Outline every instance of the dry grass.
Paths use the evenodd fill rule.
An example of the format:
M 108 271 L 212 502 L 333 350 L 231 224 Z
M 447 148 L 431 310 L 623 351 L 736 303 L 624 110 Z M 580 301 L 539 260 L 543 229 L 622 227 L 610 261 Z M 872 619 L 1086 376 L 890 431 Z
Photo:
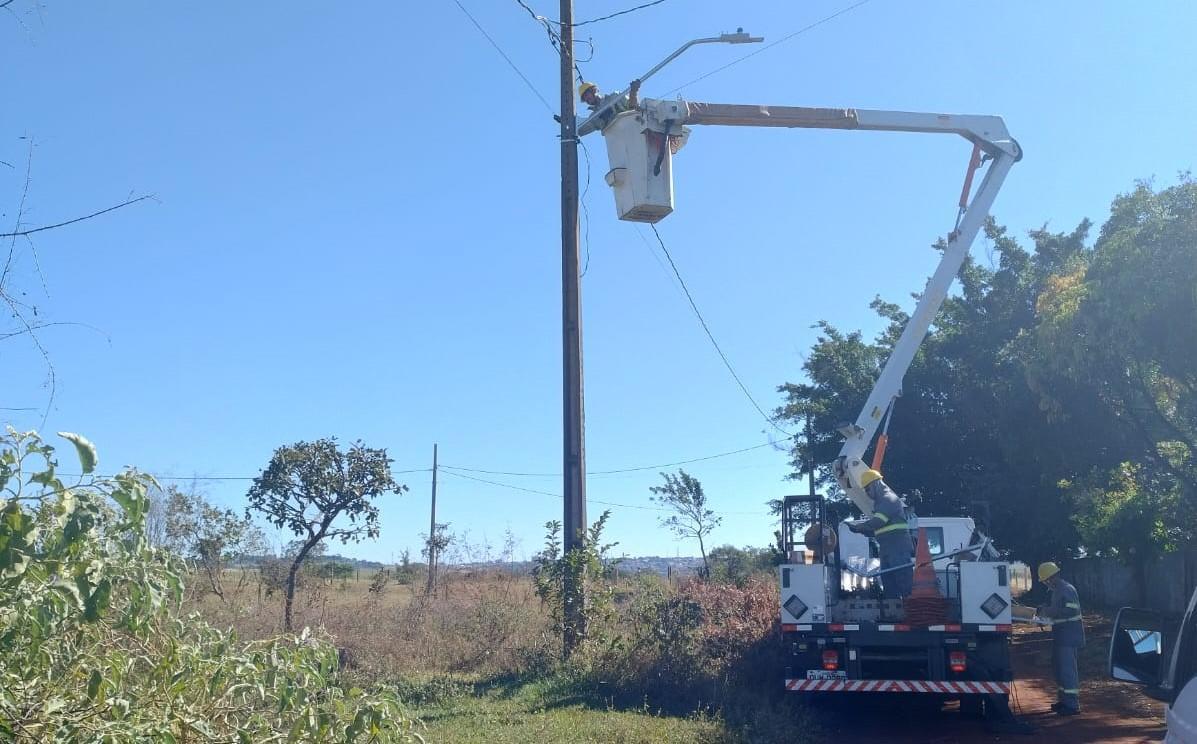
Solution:
M 616 584 L 611 616 L 592 624 L 593 640 L 582 658 L 567 667 L 559 663 L 560 640 L 529 578 L 498 571 L 448 574 L 434 596 L 424 596 L 422 581 L 411 585 L 387 583 L 379 593 L 370 591 L 372 576 L 329 581 L 309 580 L 296 593 L 295 624 L 323 630 L 335 640 L 347 672 L 365 682 L 393 683 L 426 724 L 430 740 L 515 742 L 565 739 L 620 742 L 789 741 L 809 722 L 780 692 L 776 627 L 777 588 L 770 582 L 750 582 L 744 587 L 695 583 L 673 586 L 653 575 L 624 579 Z M 212 594 L 192 596 L 188 602 L 215 624 L 233 627 L 243 637 L 264 637 L 282 632 L 282 595 L 259 586 L 256 573 L 228 573 L 224 601 Z
M 434 596 L 425 596 L 423 584 L 386 583 L 381 592 L 370 592 L 371 576 L 329 581 L 309 580 L 296 591 L 294 626 L 320 628 L 335 639 L 346 667 L 374 680 L 387 681 L 414 674 L 447 673 L 500 674 L 546 665 L 557 655 L 557 641 L 552 635 L 548 617 L 527 578 L 500 572 L 449 573 L 441 581 Z M 190 598 L 194 608 L 217 625 L 233 627 L 241 636 L 254 638 L 274 635 L 282 631 L 282 593 L 268 593 L 253 573 L 228 572 L 225 600 L 210 594 Z

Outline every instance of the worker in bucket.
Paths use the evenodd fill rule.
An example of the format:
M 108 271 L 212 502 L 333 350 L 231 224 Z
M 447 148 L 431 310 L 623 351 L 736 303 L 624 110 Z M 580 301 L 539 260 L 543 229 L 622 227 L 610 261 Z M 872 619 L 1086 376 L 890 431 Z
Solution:
M 868 535 L 876 540 L 880 553 L 882 592 L 883 598 L 900 598 L 909 595 L 913 587 L 914 561 L 914 545 L 906 519 L 906 504 L 884 482 L 879 472 L 865 466 L 860 460 L 839 458 L 835 465 L 837 478 L 845 489 L 859 488 L 872 500 L 873 512 L 870 517 L 846 523 L 851 531 Z
M 588 105 L 592 113 L 601 112 L 597 120 L 584 124 L 578 131 L 579 136 L 605 128 L 618 114 L 635 109 L 638 105 L 638 93 L 640 85 L 640 80 L 633 80 L 627 93 L 616 93 L 603 96 L 597 85 L 591 82 L 582 82 L 579 86 L 579 95 L 581 100 Z
M 1053 667 L 1058 687 L 1058 701 L 1050 707 L 1059 715 L 1074 715 L 1080 712 L 1079 699 L 1079 676 L 1077 662 L 1078 650 L 1084 646 L 1084 634 L 1079 596 L 1075 587 L 1061 578 L 1059 566 L 1053 562 L 1044 562 L 1038 568 L 1038 578 L 1050 589 L 1050 600 L 1048 605 L 1037 610 L 1037 616 L 1051 621 L 1053 636 Z

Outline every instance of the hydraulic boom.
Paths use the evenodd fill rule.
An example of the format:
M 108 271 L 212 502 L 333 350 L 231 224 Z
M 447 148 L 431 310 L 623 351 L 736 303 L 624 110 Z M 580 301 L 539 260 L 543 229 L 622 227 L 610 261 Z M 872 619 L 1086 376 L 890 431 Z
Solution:
M 951 134 L 963 137 L 974 145 L 974 155 L 961 199 L 959 216 L 936 270 L 929 279 L 914 310 L 856 421 L 841 428 L 845 441 L 840 453 L 843 463 L 862 459 L 886 412 L 901 389 L 902 380 L 944 300 L 1012 165 L 1021 159 L 1021 148 L 1008 132 L 1001 117 L 857 109 L 746 105 L 643 99 L 640 110 L 620 115 L 638 117 L 636 129 L 646 134 L 656 132 L 661 143 L 655 164 L 649 163 L 648 179 L 661 177 L 661 161 L 670 155 L 664 151 L 666 137 L 685 139 L 684 125 L 741 126 L 911 132 Z M 872 503 L 862 490 L 848 482 L 848 495 L 866 515 L 872 510 Z M 972 174 L 986 160 L 989 164 L 980 186 L 969 196 Z M 667 209 L 643 213 L 654 217 L 628 216 L 623 218 L 656 221 L 673 209 L 671 203 Z M 619 188 L 630 177 L 616 174 L 615 159 L 608 181 Z M 667 192 L 672 200 L 672 189 L 669 183 Z M 609 136 L 608 149 L 613 147 Z

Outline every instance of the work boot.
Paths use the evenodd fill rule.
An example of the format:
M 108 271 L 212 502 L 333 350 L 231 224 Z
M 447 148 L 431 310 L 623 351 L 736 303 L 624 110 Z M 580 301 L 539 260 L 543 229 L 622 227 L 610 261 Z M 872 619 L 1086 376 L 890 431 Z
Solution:
M 1081 711 L 1077 708 L 1068 707 L 1060 704 L 1058 707 L 1053 706 L 1057 715 L 1066 716 L 1070 716 L 1079 715 Z

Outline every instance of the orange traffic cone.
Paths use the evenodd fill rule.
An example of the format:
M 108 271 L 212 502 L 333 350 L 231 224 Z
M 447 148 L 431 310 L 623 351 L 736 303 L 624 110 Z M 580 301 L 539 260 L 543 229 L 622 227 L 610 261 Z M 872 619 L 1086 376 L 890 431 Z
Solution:
M 939 590 L 924 528 L 919 528 L 912 591 L 903 603 L 907 624 L 914 626 L 925 626 L 941 624 L 947 622 L 948 602 Z
M 929 550 L 925 529 L 919 528 L 918 535 L 912 593 L 908 596 L 913 598 L 934 597 L 943 597 L 938 587 L 936 577 Z

